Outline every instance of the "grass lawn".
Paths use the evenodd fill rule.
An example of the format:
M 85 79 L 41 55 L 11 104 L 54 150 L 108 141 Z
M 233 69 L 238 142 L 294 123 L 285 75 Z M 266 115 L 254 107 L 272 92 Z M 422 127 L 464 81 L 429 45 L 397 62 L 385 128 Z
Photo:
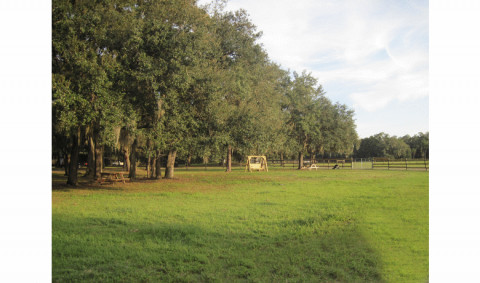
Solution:
M 143 181 L 125 184 L 80 186 L 74 189 L 56 183 L 65 181 L 62 172 L 53 171 L 52 214 L 53 282 L 89 281 L 104 282 L 155 282 L 159 281 L 192 282 L 251 282 L 319 281 L 360 282 L 428 282 L 428 172 L 417 171 L 357 170 L 321 170 L 317 171 L 273 170 L 269 172 L 244 173 L 242 168 L 228 174 L 218 170 L 189 169 L 177 170 L 175 180 Z

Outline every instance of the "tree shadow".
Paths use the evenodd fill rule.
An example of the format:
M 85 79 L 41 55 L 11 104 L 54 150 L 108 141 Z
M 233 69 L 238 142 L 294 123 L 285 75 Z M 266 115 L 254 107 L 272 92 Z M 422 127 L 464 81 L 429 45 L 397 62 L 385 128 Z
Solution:
M 78 183 L 76 186 L 68 185 L 67 182 L 67 176 L 64 175 L 64 173 L 52 172 L 52 191 L 57 191 L 68 192 L 73 190 L 77 190 L 108 191 L 123 191 L 127 189 L 125 185 L 132 182 L 137 183 L 153 183 L 163 180 L 161 179 L 155 179 L 143 177 L 136 178 L 135 180 L 131 182 L 128 179 L 124 185 L 122 182 L 106 182 L 102 184 L 95 180 L 92 180 L 80 174 L 79 173 L 78 179 Z
M 98 191 L 125 191 L 126 189 L 121 187 L 115 186 L 101 185 L 93 183 L 80 183 L 76 186 L 75 186 L 64 184 L 52 184 L 52 191 L 65 192 L 69 192 L 77 190 Z
M 109 185 L 111 184 L 102 185 L 97 182 L 80 175 L 78 177 L 78 183 L 76 186 L 68 185 L 67 182 L 67 177 L 59 173 L 52 173 L 52 191 L 57 191 L 68 192 L 74 190 L 85 190 L 100 191 L 105 190 L 110 191 L 112 190 L 117 191 L 121 191 L 125 189 L 117 184 Z

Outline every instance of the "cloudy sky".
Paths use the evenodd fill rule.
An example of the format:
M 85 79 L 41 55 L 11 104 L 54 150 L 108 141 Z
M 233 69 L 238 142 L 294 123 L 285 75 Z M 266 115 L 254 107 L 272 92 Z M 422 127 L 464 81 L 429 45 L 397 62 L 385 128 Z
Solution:
M 429 130 L 428 56 L 429 28 L 428 0 L 361 0 L 297 0 L 230 0 L 225 10 L 237 10 L 241 8 L 247 10 L 252 21 L 263 34 L 260 40 L 272 60 L 278 63 L 285 69 L 301 73 L 304 69 L 318 79 L 333 102 L 339 102 L 355 109 L 358 135 L 363 138 L 383 131 L 391 135 L 402 136 L 406 134 L 411 135 Z M 199 1 L 206 3 L 211 1 Z

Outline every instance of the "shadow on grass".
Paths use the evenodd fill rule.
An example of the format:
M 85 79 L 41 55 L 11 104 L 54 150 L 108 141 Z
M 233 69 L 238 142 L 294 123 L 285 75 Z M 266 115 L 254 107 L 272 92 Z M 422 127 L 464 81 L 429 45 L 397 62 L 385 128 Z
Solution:
M 67 176 L 65 176 L 63 172 L 52 172 L 52 190 L 55 191 L 70 192 L 68 191 L 76 190 L 109 191 L 123 191 L 127 189 L 125 185 L 131 182 L 128 181 L 124 184 L 120 182 L 107 182 L 103 184 L 83 176 L 84 172 L 80 172 L 78 176 L 78 182 L 77 186 L 67 185 Z M 145 183 L 153 183 L 161 181 L 163 179 L 148 179 L 144 177 L 139 177 L 133 182 L 142 184 Z
M 236 231 L 223 227 L 206 228 L 196 224 L 168 223 L 139 223 L 113 217 L 109 218 L 88 217 L 84 218 L 61 217 L 53 217 L 53 239 L 52 243 L 53 267 L 53 282 L 90 280 L 95 281 L 180 281 L 184 282 L 199 281 L 219 281 L 223 282 L 252 281 L 270 282 L 275 281 L 300 281 L 313 282 L 324 281 L 347 282 L 381 282 L 379 257 L 353 225 L 348 225 L 325 230 L 321 233 L 314 231 L 302 232 L 302 228 L 311 224 L 310 220 L 296 220 L 289 223 L 288 229 L 281 229 L 285 223 L 279 223 L 279 229 L 256 231 L 248 228 Z
M 52 191 L 57 191 L 68 192 L 74 190 L 85 190 L 102 191 L 100 190 L 121 191 L 125 189 L 121 187 L 113 185 L 101 185 L 97 182 L 89 179 L 80 175 L 78 177 L 78 186 L 67 185 L 67 177 L 60 173 L 52 172 Z
M 98 191 L 123 191 L 126 189 L 125 188 L 110 186 L 103 186 L 96 184 L 91 184 L 85 183 L 87 184 L 80 184 L 76 186 L 73 186 L 65 184 L 58 184 L 52 185 L 52 191 L 65 192 L 70 192 L 76 190 Z

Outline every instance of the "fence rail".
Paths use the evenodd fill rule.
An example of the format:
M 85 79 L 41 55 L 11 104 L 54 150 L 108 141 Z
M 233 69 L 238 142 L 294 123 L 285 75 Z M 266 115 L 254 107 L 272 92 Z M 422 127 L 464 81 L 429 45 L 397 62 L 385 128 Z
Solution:
M 314 164 L 319 168 L 331 169 L 336 165 L 341 168 L 352 169 L 352 159 L 318 159 L 314 161 L 306 160 L 303 162 L 303 166 L 308 167 Z M 298 168 L 298 160 L 268 160 L 268 166 L 271 167 L 296 168 Z
M 429 159 L 402 159 L 374 158 L 340 159 L 318 159 L 313 161 L 309 160 L 304 161 L 303 166 L 307 168 L 314 164 L 315 164 L 318 169 L 331 169 L 337 164 L 339 169 L 358 170 L 375 170 L 379 169 L 390 170 L 429 170 Z M 271 168 L 298 169 L 298 160 L 284 160 L 272 159 L 267 161 L 268 167 Z M 208 167 L 225 167 L 225 164 L 213 163 L 209 163 L 207 164 L 193 164 L 189 166 L 183 165 L 187 168 L 204 167 L 206 171 Z M 245 163 L 241 162 L 232 162 L 232 167 L 245 167 Z M 182 166 L 180 163 L 178 166 Z
M 416 169 L 429 170 L 429 160 L 427 159 L 420 160 L 416 159 L 412 160 L 404 159 L 398 159 L 378 158 L 372 158 L 372 169 L 388 169 L 386 170 L 395 169 L 403 169 L 407 170 L 412 169 Z
M 361 158 L 353 159 L 319 159 L 313 162 L 318 168 L 331 169 L 336 165 L 342 169 L 363 170 L 370 169 L 384 169 L 389 170 L 393 169 L 416 170 L 429 170 L 429 159 L 400 159 L 378 158 Z M 298 160 L 268 160 L 269 167 L 278 168 L 298 168 Z M 309 167 L 312 163 L 309 159 L 303 162 L 305 167 Z

